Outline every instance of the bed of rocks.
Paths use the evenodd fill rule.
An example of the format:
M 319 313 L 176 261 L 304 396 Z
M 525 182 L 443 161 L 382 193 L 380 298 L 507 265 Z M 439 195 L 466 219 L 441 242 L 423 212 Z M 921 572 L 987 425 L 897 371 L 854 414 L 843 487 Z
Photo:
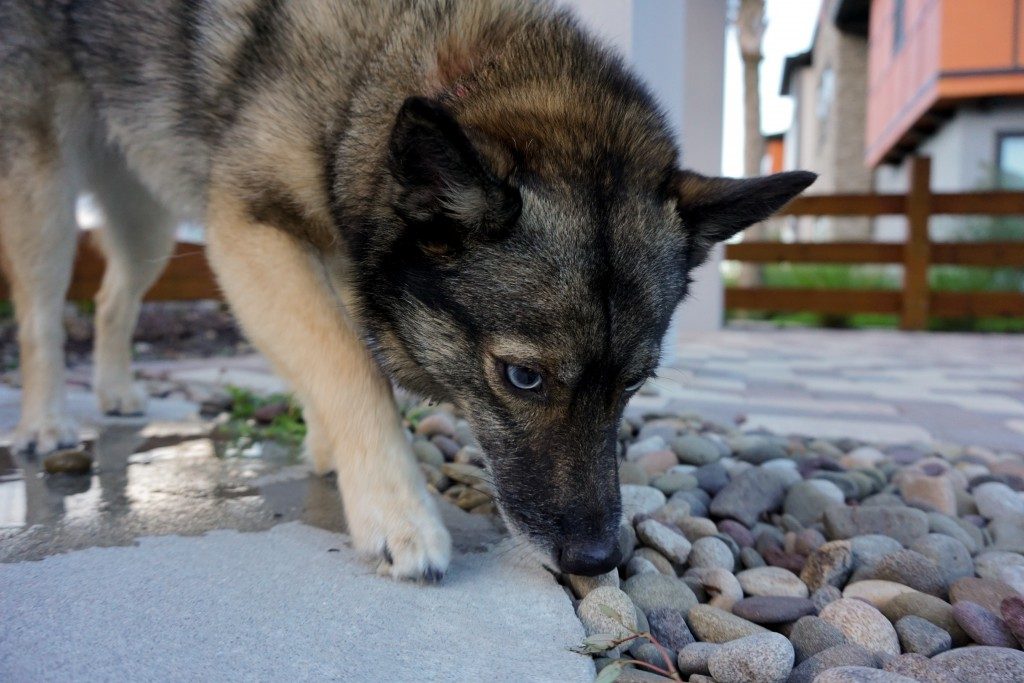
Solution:
M 561 576 L 589 637 L 580 650 L 594 654 L 601 681 L 689 680 L 695 683 L 828 683 L 865 681 L 996 682 L 1024 680 L 1024 456 L 979 448 L 918 444 L 881 448 L 850 439 L 826 440 L 743 432 L 691 416 L 654 416 L 624 421 L 620 429 L 623 518 L 621 529 L 622 561 L 618 569 L 598 578 Z M 464 509 L 489 515 L 495 512 L 479 449 L 466 423 L 443 411 L 412 415 L 413 447 L 432 487 Z
M 690 416 L 658 416 L 622 423 L 623 561 L 617 570 L 597 578 L 565 577 L 600 672 L 611 665 L 607 681 L 658 681 L 671 676 L 696 683 L 907 681 L 1024 681 L 1024 456 L 969 447 L 914 445 L 880 448 L 851 440 L 827 440 L 744 433 Z

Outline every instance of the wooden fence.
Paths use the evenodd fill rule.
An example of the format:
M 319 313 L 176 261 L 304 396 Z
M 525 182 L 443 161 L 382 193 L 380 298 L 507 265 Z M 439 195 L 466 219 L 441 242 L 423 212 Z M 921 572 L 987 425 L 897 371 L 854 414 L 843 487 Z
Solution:
M 785 216 L 858 216 L 905 215 L 907 219 L 907 240 L 903 243 L 858 242 L 802 243 L 751 242 L 726 245 L 725 259 L 750 263 L 897 264 L 903 265 L 903 287 L 899 290 L 880 290 L 756 287 L 727 287 L 725 298 L 726 309 L 783 312 L 811 312 L 829 314 L 874 313 L 899 314 L 903 330 L 924 330 L 930 317 L 1024 317 L 1024 292 L 961 292 L 929 291 L 928 271 L 931 264 L 992 267 L 1024 267 L 1024 242 L 931 242 L 928 227 L 931 215 L 1024 215 L 1024 192 L 999 191 L 962 193 L 936 193 L 931 191 L 930 159 L 916 156 L 912 161 L 909 193 L 902 195 L 887 194 L 806 196 L 795 199 L 778 214 Z
M 164 271 L 144 297 L 148 300 L 186 300 L 221 299 L 221 293 L 205 256 L 203 245 L 190 243 L 178 243 Z M 105 265 L 105 260 L 98 248 L 91 244 L 91 233 L 86 231 L 80 234 L 71 282 L 67 295 L 68 300 L 93 300 L 99 289 Z M 0 277 L 0 300 L 8 300 L 10 296 L 7 282 Z
M 912 159 L 910 191 L 905 195 L 874 194 L 805 196 L 793 200 L 779 215 L 854 216 L 906 215 L 908 226 L 906 243 L 852 242 L 808 243 L 748 242 L 726 245 L 725 259 L 753 263 L 902 264 L 904 272 L 901 290 L 752 287 L 727 287 L 725 301 L 727 309 L 781 312 L 809 312 L 829 314 L 873 313 L 899 314 L 903 329 L 920 330 L 926 327 L 929 317 L 1024 317 L 1024 292 L 950 292 L 929 290 L 928 269 L 935 264 L 992 267 L 1024 267 L 1024 242 L 931 243 L 927 226 L 932 215 L 1024 215 L 1024 192 L 932 193 L 930 186 L 930 159 L 921 157 Z M 179 243 L 164 273 L 145 296 L 149 300 L 189 300 L 222 298 L 201 244 Z M 76 258 L 68 299 L 83 300 L 93 299 L 102 279 L 104 259 L 89 243 L 88 234 L 83 234 Z M 0 301 L 10 298 L 5 282 L 0 278 Z

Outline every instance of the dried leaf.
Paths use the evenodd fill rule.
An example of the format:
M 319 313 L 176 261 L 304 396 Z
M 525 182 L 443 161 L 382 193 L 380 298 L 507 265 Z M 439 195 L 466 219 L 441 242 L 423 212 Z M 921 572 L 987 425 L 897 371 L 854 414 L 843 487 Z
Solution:
M 618 660 L 606 665 L 598 674 L 593 683 L 614 683 L 618 678 L 625 666 L 625 662 Z

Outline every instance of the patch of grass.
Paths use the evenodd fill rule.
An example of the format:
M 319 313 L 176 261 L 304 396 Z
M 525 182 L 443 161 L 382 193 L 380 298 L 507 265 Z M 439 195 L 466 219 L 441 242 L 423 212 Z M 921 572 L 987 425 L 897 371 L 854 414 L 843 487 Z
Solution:
M 838 264 L 781 264 L 766 264 L 762 269 L 762 281 L 764 286 L 771 287 L 843 288 L 848 289 L 873 289 L 896 290 L 902 286 L 899 276 L 895 276 L 882 267 Z
M 273 394 L 266 396 L 258 396 L 250 391 L 236 387 L 227 387 L 227 391 L 233 400 L 227 421 L 220 427 L 220 431 L 231 440 L 247 439 L 253 441 L 271 440 L 294 446 L 300 445 L 305 437 L 307 428 L 302 416 L 301 408 L 290 394 Z

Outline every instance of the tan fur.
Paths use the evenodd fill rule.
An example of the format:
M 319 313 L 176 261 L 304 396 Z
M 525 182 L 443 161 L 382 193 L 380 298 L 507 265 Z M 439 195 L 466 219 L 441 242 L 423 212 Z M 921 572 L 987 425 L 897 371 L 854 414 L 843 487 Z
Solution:
M 318 469 L 326 469 L 327 452 L 337 473 L 351 533 L 358 549 L 378 557 L 386 547 L 393 561 L 382 568 L 396 577 L 420 577 L 429 566 L 446 567 L 450 553 L 450 538 L 427 491 L 400 424 L 389 384 L 373 361 L 342 302 L 334 296 L 320 259 L 293 237 L 273 227 L 249 222 L 242 203 L 213 187 L 208 216 L 208 241 L 210 258 L 225 291 L 248 334 L 298 392 L 313 428 L 309 445 Z M 277 280 L 267 278 L 267 273 L 288 273 L 288 277 Z

